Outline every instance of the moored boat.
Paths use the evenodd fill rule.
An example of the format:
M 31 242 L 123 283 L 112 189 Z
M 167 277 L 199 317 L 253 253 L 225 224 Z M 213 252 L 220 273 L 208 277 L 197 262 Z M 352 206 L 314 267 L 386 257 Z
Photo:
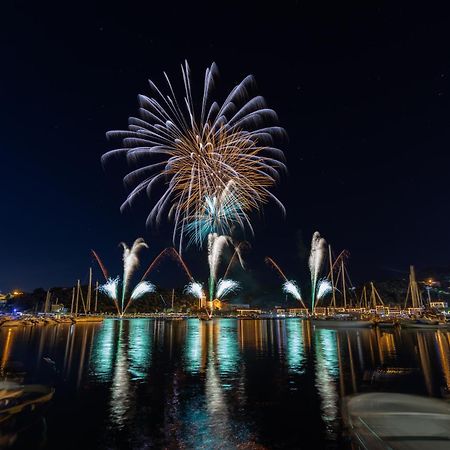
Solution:
M 35 411 L 39 405 L 45 404 L 52 399 L 54 393 L 54 389 L 50 387 L 42 385 L 22 385 L 12 382 L 2 382 L 0 385 L 0 423 L 5 421 L 17 414 L 25 410 Z
M 343 417 L 344 423 L 356 448 L 377 449 L 401 449 L 418 450 L 429 449 L 437 450 L 449 448 L 450 436 L 450 405 L 443 400 L 412 395 L 392 393 L 368 393 L 343 398 Z

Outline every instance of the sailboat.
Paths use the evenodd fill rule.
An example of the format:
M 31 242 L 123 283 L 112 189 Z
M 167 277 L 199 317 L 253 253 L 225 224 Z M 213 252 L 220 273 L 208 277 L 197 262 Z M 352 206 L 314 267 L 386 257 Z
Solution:
M 92 268 L 89 269 L 89 278 L 87 294 L 85 303 L 84 299 L 83 294 L 80 283 L 78 279 L 76 292 L 75 311 L 75 315 L 72 316 L 72 320 L 74 323 L 97 322 L 102 322 L 104 317 L 97 315 L 91 315 L 90 312 L 91 307 L 92 287 Z M 81 297 L 84 313 L 82 316 L 78 315 L 79 300 Z M 72 297 L 72 306 L 74 299 L 74 294 Z
M 330 279 L 332 287 L 332 295 L 331 306 L 328 310 L 328 315 L 320 318 L 316 316 L 310 320 L 315 327 L 330 328 L 351 328 L 370 327 L 374 324 L 370 320 L 362 319 L 359 308 L 352 308 L 353 304 L 351 297 L 349 298 L 347 291 L 347 284 L 351 284 L 351 282 L 344 264 L 344 258 L 347 254 L 344 250 L 333 263 L 331 248 L 329 245 L 329 251 Z M 339 267 L 338 273 L 336 279 L 336 286 L 341 280 L 342 286 L 342 293 L 343 307 L 336 307 L 336 289 L 333 271 L 335 267 Z
M 446 328 L 450 324 L 433 317 L 429 317 L 425 315 L 425 307 L 422 300 L 416 278 L 414 266 L 410 266 L 409 284 L 405 301 L 405 310 L 409 316 L 408 318 L 404 319 L 400 322 L 402 327 L 409 328 L 427 329 Z

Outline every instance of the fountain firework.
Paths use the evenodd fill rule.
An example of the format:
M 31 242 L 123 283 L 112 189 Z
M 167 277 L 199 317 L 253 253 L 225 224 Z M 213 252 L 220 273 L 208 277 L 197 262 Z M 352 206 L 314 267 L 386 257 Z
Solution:
M 321 237 L 320 233 L 316 231 L 313 235 L 311 245 L 311 250 L 309 260 L 309 267 L 311 278 L 311 311 L 314 311 L 315 302 L 316 298 L 316 289 L 318 280 L 325 258 L 327 245 L 325 239 Z
M 224 247 L 226 246 L 231 242 L 231 238 L 228 236 L 220 235 L 220 236 L 215 233 L 211 233 L 213 234 L 208 235 L 208 261 L 210 270 L 209 285 L 209 298 L 211 302 L 213 299 L 214 289 L 217 278 L 217 274 L 223 251 Z
M 291 295 L 300 302 L 302 306 L 306 309 L 305 303 L 304 303 L 301 295 L 301 291 L 294 280 L 288 280 L 286 276 L 282 270 L 276 262 L 270 257 L 265 257 L 265 261 L 270 267 L 274 268 L 284 281 L 282 287 L 283 292 Z
M 136 285 L 132 291 L 125 307 L 125 300 L 128 290 L 129 283 L 133 275 L 134 271 L 138 268 L 139 264 L 138 252 L 143 248 L 148 248 L 148 246 L 142 238 L 138 238 L 134 242 L 130 249 L 125 243 L 119 243 L 123 248 L 123 256 L 122 258 L 124 267 L 123 272 L 123 279 L 121 283 L 120 277 L 112 278 L 107 278 L 107 271 L 103 263 L 97 253 L 93 249 L 92 252 L 99 265 L 106 280 L 105 284 L 99 286 L 98 290 L 114 301 L 118 314 L 122 316 L 125 313 L 132 301 L 136 300 L 146 293 L 150 293 L 155 291 L 155 287 L 152 283 L 142 280 Z M 119 304 L 119 290 L 120 284 L 122 289 Z
M 139 265 L 139 261 L 138 254 L 139 250 L 143 248 L 148 248 L 148 246 L 142 238 L 137 238 L 130 249 L 124 242 L 119 243 L 123 248 L 123 259 L 124 267 L 123 276 L 122 293 L 121 306 L 123 312 L 125 296 L 127 292 L 128 285 L 133 273 L 137 269 Z

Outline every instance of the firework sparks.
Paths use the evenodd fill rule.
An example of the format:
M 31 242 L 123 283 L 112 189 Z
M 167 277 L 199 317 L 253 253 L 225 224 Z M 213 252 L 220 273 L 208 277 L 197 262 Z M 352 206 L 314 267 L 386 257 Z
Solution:
M 237 282 L 233 280 L 229 279 L 220 279 L 218 283 L 217 284 L 216 297 L 217 299 L 221 299 L 223 298 L 230 293 L 234 292 L 238 289 L 240 288 L 240 284 Z
M 243 230 L 246 226 L 253 233 L 253 229 L 248 218 L 241 205 L 238 198 L 233 192 L 234 182 L 230 180 L 220 197 L 206 197 L 204 203 L 203 209 L 199 216 L 188 217 L 185 229 L 186 235 L 190 236 L 189 244 L 194 243 L 201 247 L 207 236 L 214 233 L 220 235 L 231 235 L 232 229 L 236 222 Z
M 324 278 L 320 280 L 319 280 L 318 284 L 317 293 L 317 300 L 320 300 L 333 291 L 332 285 L 330 281 L 328 279 Z
M 118 292 L 120 280 L 119 276 L 115 278 L 108 278 L 105 284 L 101 285 L 98 287 L 98 291 L 102 292 L 103 293 L 112 300 L 113 300 L 116 307 L 119 313 L 120 313 L 118 302 Z
M 226 206 L 227 224 L 236 223 L 241 226 L 248 221 L 246 215 L 253 210 L 259 211 L 262 205 L 271 200 L 277 203 L 284 213 L 284 206 L 270 191 L 285 168 L 283 151 L 274 146 L 279 139 L 285 137 L 285 130 L 275 125 L 277 117 L 273 110 L 267 108 L 264 99 L 259 96 L 251 96 L 254 83 L 253 76 L 248 76 L 231 91 L 221 106 L 212 97 L 213 86 L 218 74 L 215 62 L 206 70 L 200 114 L 196 114 L 193 100 L 189 67 L 186 62 L 182 69 L 185 92 L 183 102 L 178 102 L 167 74 L 168 93 L 164 93 L 150 80 L 150 85 L 155 97 L 139 96 L 139 117 L 130 117 L 127 131 L 111 131 L 107 133 L 107 138 L 120 138 L 123 142 L 123 148 L 106 153 L 102 158 L 103 163 L 123 153 L 133 170 L 123 179 L 130 192 L 121 209 L 131 206 L 139 195 L 145 193 L 150 197 L 154 186 L 164 181 L 165 191 L 155 203 L 148 216 L 147 224 L 158 224 L 167 212 L 169 219 L 174 221 L 174 242 L 178 237 L 181 250 L 185 225 L 198 218 L 200 222 L 194 234 L 196 241 L 207 232 L 202 221 L 205 211 L 205 199 L 213 203 L 206 207 L 217 211 L 213 218 L 223 220 L 222 196 L 228 191 L 232 192 L 232 206 Z M 219 232 L 226 231 L 228 224 L 225 229 L 217 228 Z
M 204 294 L 203 287 L 200 283 L 196 282 L 191 282 L 185 287 L 185 291 L 186 293 L 191 295 L 200 300 L 205 296 Z
M 147 281 L 141 281 L 141 282 L 137 284 L 135 288 L 133 290 L 129 301 L 133 301 L 137 299 L 146 294 L 155 292 L 156 288 L 157 287 L 153 284 Z
M 300 288 L 299 288 L 294 280 L 289 280 L 284 283 L 283 284 L 282 288 L 284 293 L 292 295 L 295 299 L 302 302 L 302 298 Z
M 316 231 L 313 235 L 311 245 L 311 251 L 309 259 L 309 266 L 311 277 L 311 293 L 312 295 L 311 308 L 313 312 L 314 308 L 316 297 L 316 292 L 317 284 L 318 280 L 326 254 L 326 241 L 321 237 L 320 233 Z

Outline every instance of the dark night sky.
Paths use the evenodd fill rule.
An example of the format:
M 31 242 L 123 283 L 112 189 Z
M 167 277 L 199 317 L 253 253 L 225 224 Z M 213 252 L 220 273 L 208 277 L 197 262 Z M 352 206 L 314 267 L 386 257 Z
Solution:
M 450 109 L 450 15 L 446 9 L 423 2 L 421 8 L 395 2 L 377 2 L 377 6 L 345 7 L 310 1 L 314 8 L 295 2 L 274 2 L 270 8 L 259 2 L 245 8 L 238 3 L 210 2 L 208 7 L 178 7 L 171 2 L 122 2 L 121 6 L 93 2 L 84 9 L 78 1 L 71 8 L 64 1 L 54 5 L 16 1 L 14 7 L 3 8 L 0 28 L 2 63 L 0 73 L 1 175 L 1 227 L 0 290 L 70 285 L 80 276 L 85 278 L 91 260 L 89 249 L 95 247 L 115 273 L 121 263 L 118 242 L 144 236 L 151 248 L 142 256 L 145 262 L 170 243 L 169 230 L 145 230 L 145 207 L 123 215 L 118 211 L 125 194 L 119 173 L 103 172 L 99 157 L 113 146 L 104 139 L 106 130 L 124 128 L 128 117 L 137 111 L 137 93 L 149 93 L 147 77 L 161 83 L 163 69 L 176 80 L 181 62 L 187 57 L 197 84 L 212 60 L 219 65 L 222 89 L 230 89 L 248 73 L 255 74 L 259 91 L 276 111 L 290 138 L 285 148 L 289 172 L 277 192 L 287 208 L 286 220 L 270 205 L 261 219 L 255 218 L 256 237 L 252 239 L 251 268 L 253 278 L 279 282 L 262 262 L 264 255 L 274 256 L 292 277 L 299 273 L 296 238 L 300 229 L 308 246 L 312 231 L 318 229 L 337 251 L 345 247 L 351 251 L 351 271 L 357 281 L 396 276 L 411 263 L 423 267 L 449 264 L 450 242 L 448 238 Z M 185 256 L 201 279 L 206 276 L 206 256 L 190 250 Z M 178 272 L 172 282 L 180 285 L 185 281 Z M 166 267 L 165 282 L 171 269 Z

